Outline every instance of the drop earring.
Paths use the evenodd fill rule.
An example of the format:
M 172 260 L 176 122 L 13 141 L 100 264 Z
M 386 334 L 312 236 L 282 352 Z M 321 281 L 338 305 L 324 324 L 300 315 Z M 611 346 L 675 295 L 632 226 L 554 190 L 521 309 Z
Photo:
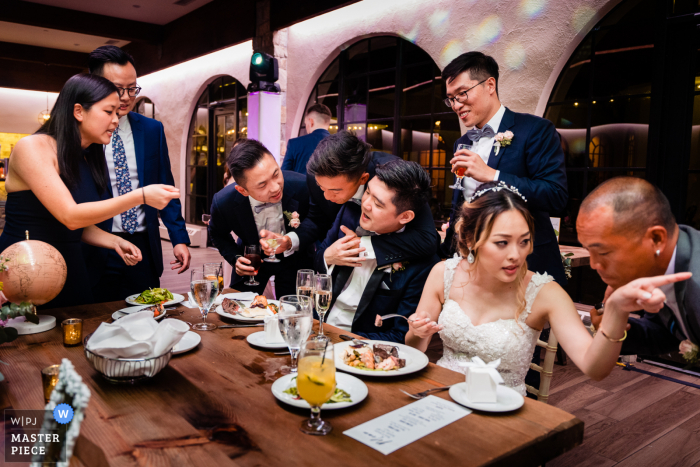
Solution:
M 475 262 L 475 258 L 472 252 L 471 248 L 469 248 L 469 253 L 467 257 L 467 260 L 469 264 L 473 264 Z

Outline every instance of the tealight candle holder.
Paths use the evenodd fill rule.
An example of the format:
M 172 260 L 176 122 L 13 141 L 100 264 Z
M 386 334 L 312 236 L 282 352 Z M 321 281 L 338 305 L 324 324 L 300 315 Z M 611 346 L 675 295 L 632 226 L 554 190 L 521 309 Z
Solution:
M 58 382 L 60 365 L 56 364 L 57 365 L 52 365 L 45 368 L 41 370 L 42 379 L 42 383 L 45 401 L 45 403 L 48 403 L 51 395 L 55 387 Z
M 79 345 L 82 340 L 82 319 L 67 319 L 62 322 L 63 336 L 63 340 L 64 346 L 72 346 Z

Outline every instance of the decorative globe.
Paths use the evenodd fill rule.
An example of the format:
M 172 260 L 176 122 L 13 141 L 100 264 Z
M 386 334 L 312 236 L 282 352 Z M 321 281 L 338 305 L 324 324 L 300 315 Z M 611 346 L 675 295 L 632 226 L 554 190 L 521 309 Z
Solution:
M 62 289 L 65 283 L 67 275 L 67 267 L 64 259 L 57 249 L 44 242 L 33 240 L 26 240 L 12 245 L 2 252 L 2 256 L 10 261 L 6 262 L 7 270 L 0 273 L 0 280 L 3 284 L 3 293 L 11 303 L 29 302 L 35 305 L 42 305 L 56 297 Z

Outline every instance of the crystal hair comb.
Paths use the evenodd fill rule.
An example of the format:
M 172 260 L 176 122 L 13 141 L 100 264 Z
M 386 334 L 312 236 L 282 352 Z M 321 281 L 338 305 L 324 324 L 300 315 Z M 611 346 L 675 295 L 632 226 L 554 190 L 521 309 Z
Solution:
M 488 192 L 494 191 L 495 192 L 502 191 L 500 190 L 505 189 L 517 195 L 527 202 L 527 199 L 520 193 L 518 189 L 512 186 L 508 185 L 504 182 L 500 181 L 497 186 L 485 189 L 475 192 L 473 196 L 469 197 L 467 200 L 468 203 L 471 203 L 480 197 Z

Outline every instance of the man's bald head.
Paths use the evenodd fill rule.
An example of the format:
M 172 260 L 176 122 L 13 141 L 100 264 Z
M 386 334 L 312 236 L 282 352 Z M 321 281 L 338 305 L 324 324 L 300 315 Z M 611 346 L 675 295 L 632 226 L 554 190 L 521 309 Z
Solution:
M 598 209 L 603 208 L 611 209 L 614 219 L 614 226 L 616 231 L 625 232 L 639 236 L 643 234 L 652 226 L 663 226 L 670 236 L 676 231 L 676 222 L 667 199 L 659 189 L 645 180 L 639 178 L 626 176 L 611 179 L 600 185 L 585 198 L 580 208 L 580 214 L 589 214 Z

